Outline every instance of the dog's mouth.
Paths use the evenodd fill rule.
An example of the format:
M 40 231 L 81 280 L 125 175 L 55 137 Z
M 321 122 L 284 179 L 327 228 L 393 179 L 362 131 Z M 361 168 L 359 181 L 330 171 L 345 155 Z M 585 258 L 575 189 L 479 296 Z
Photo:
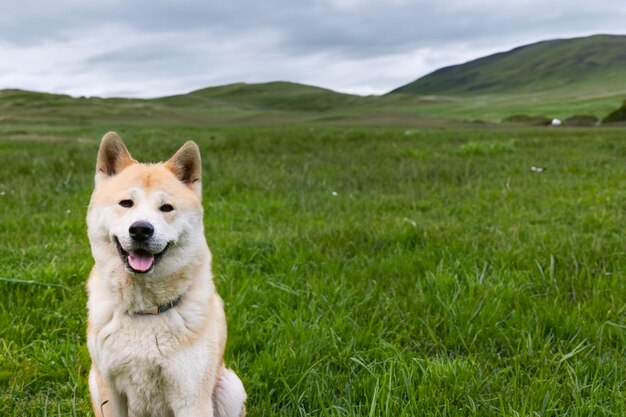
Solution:
M 158 253 L 152 253 L 145 249 L 140 248 L 129 251 L 124 250 L 118 238 L 114 237 L 115 242 L 118 252 L 124 263 L 130 271 L 139 274 L 146 273 L 152 270 L 154 266 L 171 246 L 173 242 L 168 242 L 163 250 Z

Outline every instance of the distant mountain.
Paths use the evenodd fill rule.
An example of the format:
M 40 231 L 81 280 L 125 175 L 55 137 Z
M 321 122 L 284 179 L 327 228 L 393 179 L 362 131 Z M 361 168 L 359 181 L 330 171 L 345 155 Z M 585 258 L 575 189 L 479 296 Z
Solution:
M 626 82 L 626 36 L 601 35 L 578 38 L 551 40 L 539 42 L 481 58 L 463 64 L 441 68 L 415 81 L 394 90 L 390 93 L 405 93 L 421 95 L 466 95 L 533 92 L 568 89 L 570 88 L 592 90 L 597 89 L 604 93 L 610 92 L 613 86 L 620 86 L 622 90 Z
M 367 99 L 360 96 L 339 93 L 328 89 L 290 82 L 269 82 L 256 84 L 240 83 L 206 88 L 182 95 L 161 98 L 156 100 L 169 105 L 198 107 L 203 106 L 228 105 L 243 108 L 249 110 L 315 111 L 325 111 L 349 107 L 361 103 Z
M 365 97 L 340 93 L 319 87 L 287 82 L 269 82 L 256 84 L 241 83 L 207 88 L 180 95 L 150 99 L 121 98 L 78 97 L 12 89 L 0 90 L 0 125 L 41 124 L 78 126 L 97 123 L 112 126 L 156 123 L 164 125 L 201 126 L 258 125 L 308 123 L 343 123 L 366 124 L 423 123 L 432 124 L 431 118 L 396 111 L 396 103 L 422 103 L 421 97 Z

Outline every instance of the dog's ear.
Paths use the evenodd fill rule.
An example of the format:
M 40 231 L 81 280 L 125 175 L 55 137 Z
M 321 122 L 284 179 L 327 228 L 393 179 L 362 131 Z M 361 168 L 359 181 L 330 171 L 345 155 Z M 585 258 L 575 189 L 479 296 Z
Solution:
M 103 136 L 98 153 L 96 167 L 96 182 L 102 179 L 114 176 L 120 172 L 120 171 L 136 162 L 131 156 L 120 137 L 116 132 L 109 132 Z
M 201 197 L 201 181 L 202 173 L 200 152 L 198 146 L 192 141 L 187 141 L 165 164 L 166 168 L 173 172 L 179 180 L 194 190 Z

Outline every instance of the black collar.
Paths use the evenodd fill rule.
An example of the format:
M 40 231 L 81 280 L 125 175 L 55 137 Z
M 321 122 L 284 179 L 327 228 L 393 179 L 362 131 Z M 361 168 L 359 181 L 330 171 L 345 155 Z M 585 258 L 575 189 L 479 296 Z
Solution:
M 179 296 L 175 299 L 170 301 L 163 305 L 151 307 L 145 310 L 133 313 L 139 315 L 157 315 L 165 312 L 175 307 L 179 304 L 181 300 L 181 296 Z

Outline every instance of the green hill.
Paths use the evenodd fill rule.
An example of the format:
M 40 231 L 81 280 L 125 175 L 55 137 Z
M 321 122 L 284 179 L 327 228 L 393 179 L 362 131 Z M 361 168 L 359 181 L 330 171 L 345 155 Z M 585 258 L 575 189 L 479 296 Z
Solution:
M 414 126 L 448 123 L 433 116 L 421 116 L 404 109 L 424 102 L 421 97 L 383 97 L 373 96 L 365 97 L 335 92 L 324 88 L 285 82 L 272 82 L 268 83 L 250 84 L 241 83 L 207 88 L 180 95 L 152 99 L 81 97 L 11 89 L 0 91 L 0 128 L 34 124 L 82 126 L 97 124 L 112 126 L 141 124 L 199 126 L 257 125 L 302 124 L 398 125 Z
M 202 89 L 186 94 L 162 98 L 156 100 L 169 105 L 188 107 L 205 106 L 213 107 L 218 106 L 227 106 L 236 107 L 246 110 L 260 110 L 313 111 L 325 111 L 343 108 L 364 103 L 367 99 L 360 96 L 339 93 L 331 90 L 307 85 L 287 82 L 270 82 L 257 84 L 239 83 Z
M 406 93 L 422 95 L 447 95 L 454 96 L 511 93 L 528 93 L 571 89 L 602 92 L 610 92 L 616 85 L 622 89 L 626 83 L 626 36 L 602 35 L 595 35 L 588 37 L 545 41 L 519 47 L 509 51 L 484 57 L 462 64 L 439 69 L 413 82 L 392 91 L 391 93 Z

